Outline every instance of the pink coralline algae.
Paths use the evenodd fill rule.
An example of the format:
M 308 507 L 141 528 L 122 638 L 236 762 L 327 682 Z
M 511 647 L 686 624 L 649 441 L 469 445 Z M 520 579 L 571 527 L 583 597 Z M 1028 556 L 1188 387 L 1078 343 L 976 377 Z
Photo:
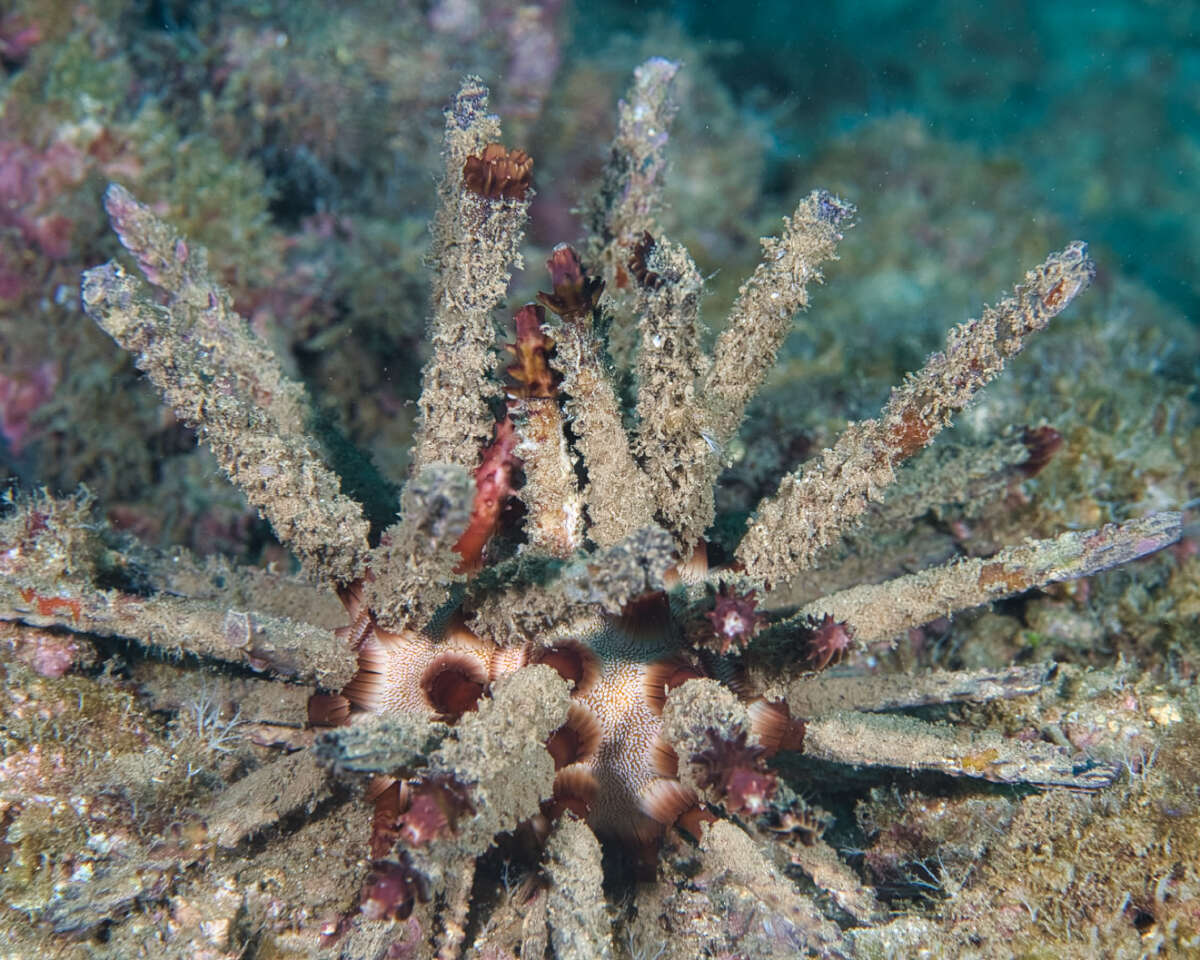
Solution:
M 26 375 L 0 373 L 0 432 L 13 454 L 20 455 L 29 441 L 33 430 L 33 421 L 37 412 L 53 394 L 59 378 L 59 368 L 56 361 L 48 360 L 36 366 Z
M 6 636 L 0 635 L 0 643 L 7 642 L 11 647 L 17 660 L 26 664 L 40 676 L 53 679 L 61 678 L 74 666 L 83 661 L 89 660 L 93 655 L 86 643 L 71 634 L 44 630 L 26 630 Z

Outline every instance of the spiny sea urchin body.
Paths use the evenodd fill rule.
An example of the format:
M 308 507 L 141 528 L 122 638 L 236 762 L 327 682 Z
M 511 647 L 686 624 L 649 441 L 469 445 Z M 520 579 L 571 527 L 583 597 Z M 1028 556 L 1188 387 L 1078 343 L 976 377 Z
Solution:
M 663 806 L 668 790 L 654 784 L 671 775 L 658 734 L 661 723 L 650 703 L 657 702 L 661 713 L 662 685 L 676 670 L 675 662 L 650 655 L 643 649 L 628 657 L 633 643 L 604 621 L 589 620 L 558 631 L 543 644 L 501 648 L 456 624 L 435 640 L 420 632 L 394 633 L 373 628 L 359 649 L 359 671 L 342 695 L 363 712 L 387 715 L 414 713 L 452 722 L 474 706 L 489 682 L 531 663 L 546 663 L 573 685 L 573 711 L 564 726 L 547 743 L 558 769 L 553 800 L 558 809 L 572 809 L 609 834 L 651 836 L 648 818 L 663 824 L 675 820 Z M 672 646 L 664 639 L 653 652 L 666 655 Z
M 677 779 L 679 756 L 662 735 L 662 710 L 670 691 L 708 672 L 698 657 L 685 650 L 665 593 L 637 597 L 620 615 L 584 614 L 557 626 L 527 645 L 501 646 L 468 630 L 458 615 L 452 615 L 436 637 L 417 631 L 390 632 L 373 625 L 365 629 L 358 649 L 359 671 L 341 693 L 359 712 L 386 715 L 416 714 L 452 723 L 474 707 L 491 682 L 526 665 L 546 664 L 571 685 L 572 707 L 565 724 L 546 741 L 556 767 L 553 795 L 544 810 L 554 818 L 566 811 L 584 817 L 598 835 L 616 839 L 642 851 L 651 848 L 662 832 L 699 804 L 696 793 Z M 750 735 L 772 753 L 784 743 L 790 722 L 786 707 L 758 699 L 749 705 Z M 357 623 L 362 614 L 353 602 L 348 606 Z
M 1180 515 L 1164 513 L 1021 546 L 821 597 L 801 609 L 755 610 L 759 596 L 807 573 L 873 506 L 903 466 L 1087 285 L 1094 271 L 1083 244 L 1072 244 L 1027 273 L 1010 295 L 949 335 L 945 349 L 894 391 L 878 419 L 851 424 L 829 448 L 788 474 L 757 507 L 724 570 L 706 570 L 703 539 L 718 519 L 713 492 L 727 450 L 823 264 L 834 256 L 853 209 L 819 190 L 802 199 L 743 286 L 711 353 L 699 316 L 705 281 L 685 249 L 662 235 L 652 216 L 670 111 L 666 91 L 676 65 L 653 60 L 641 68 L 622 114 L 605 185 L 589 216 L 588 264 L 567 246 L 549 259 L 554 292 L 518 312 L 510 385 L 499 382 L 494 319 L 520 257 L 531 182 L 528 156 L 502 147 L 482 82 L 468 77 L 446 115 L 445 166 L 433 236 L 432 348 L 419 403 L 421 417 L 398 519 L 378 539 L 305 430 L 303 394 L 249 332 L 195 250 L 117 185 L 105 197 L 116 231 L 167 304 L 114 262 L 85 275 L 83 307 L 131 352 L 183 421 L 200 428 L 222 463 L 316 580 L 339 591 L 352 622 L 331 634 L 278 617 L 232 611 L 186 649 L 321 688 L 309 716 L 339 728 L 239 782 L 228 803 L 270 792 L 269 813 L 257 819 L 209 810 L 213 836 L 226 849 L 346 792 L 336 778 L 371 778 L 370 880 L 356 901 L 342 900 L 334 931 L 373 936 L 359 918 L 412 920 L 390 933 L 393 951 L 459 956 L 470 924 L 476 869 L 498 838 L 528 823 L 546 833 L 546 899 L 524 919 L 520 955 L 544 956 L 549 925 L 555 946 L 588 942 L 587 957 L 611 955 L 599 843 L 571 816 L 584 816 L 596 834 L 648 853 L 673 823 L 692 834 L 700 867 L 646 911 L 647 920 L 690 938 L 691 896 L 713 917 L 731 903 L 777 947 L 845 954 L 838 925 L 796 891 L 774 862 L 776 846 L 861 925 L 881 916 L 872 893 L 819 837 L 822 822 L 765 763 L 774 751 L 804 749 L 816 762 L 897 766 L 997 782 L 1093 790 L 1109 785 L 1120 768 L 1042 743 L 962 732 L 912 718 L 809 708 L 803 649 L 814 621 L 847 627 L 826 637 L 812 662 L 822 667 L 854 644 L 883 643 L 934 617 L 1132 560 L 1179 537 Z M 161 637 L 161 599 L 112 596 L 90 583 L 68 599 L 22 582 L 16 596 L 36 616 Z M 1019 670 L 997 678 L 934 678 L 944 702 L 1029 691 Z M 726 930 L 696 931 L 691 955 L 718 955 L 742 948 Z M 906 691 L 876 690 L 886 710 L 918 702 Z M 504 511 L 512 496 L 523 504 L 520 527 Z M 511 955 L 513 939 L 488 945 Z

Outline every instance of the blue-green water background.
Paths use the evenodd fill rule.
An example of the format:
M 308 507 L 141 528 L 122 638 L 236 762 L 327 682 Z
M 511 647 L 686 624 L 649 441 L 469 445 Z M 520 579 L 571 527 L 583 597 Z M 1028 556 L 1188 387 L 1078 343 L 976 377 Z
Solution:
M 990 155 L 1010 155 L 1025 164 L 1044 206 L 1057 214 L 1071 233 L 1108 246 L 1119 258 L 1122 272 L 1139 278 L 1192 319 L 1200 318 L 1199 230 L 1195 212 L 1200 209 L 1200 5 L 1182 0 L 1116 0 L 1088 3 L 993 0 L 922 2 L 693 2 L 650 5 L 625 0 L 579 11 L 576 44 L 607 31 L 636 31 L 657 11 L 712 48 L 712 64 L 737 97 L 787 104 L 785 126 L 773 125 L 775 162 L 806 155 L 815 145 L 872 117 L 905 110 L 925 120 L 934 136 L 972 143 Z

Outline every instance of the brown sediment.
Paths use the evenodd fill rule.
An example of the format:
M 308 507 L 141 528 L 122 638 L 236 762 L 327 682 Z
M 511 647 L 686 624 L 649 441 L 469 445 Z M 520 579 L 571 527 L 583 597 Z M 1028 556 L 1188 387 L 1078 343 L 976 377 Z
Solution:
M 309 751 L 283 757 L 243 778 L 223 793 L 205 816 L 209 834 L 221 847 L 233 847 L 260 831 L 275 824 L 286 815 L 301 809 L 311 809 L 315 804 L 329 795 L 330 777 L 328 769 Z
M 801 611 L 801 617 L 818 618 L 826 616 L 852 625 L 858 644 L 893 639 L 909 628 L 931 621 L 948 610 L 960 610 L 998 599 L 1035 587 L 1088 575 L 1161 548 L 1179 536 L 1182 521 L 1179 514 L 1161 513 L 1085 532 L 1068 532 L 1058 537 L 1009 548 L 988 559 L 964 559 L 879 584 L 858 586 L 814 602 Z
M 492 382 L 494 336 L 490 312 L 503 301 L 513 267 L 520 264 L 520 250 L 528 206 L 520 173 L 528 174 L 523 161 L 514 164 L 506 152 L 503 162 L 496 148 L 501 130 L 498 118 L 488 113 L 488 90 L 478 78 L 467 78 L 446 114 L 445 150 L 446 172 L 439 189 L 439 205 L 433 226 L 432 355 L 423 372 L 419 427 L 414 441 L 413 462 L 417 469 L 434 464 L 453 464 L 473 473 L 479 463 L 479 453 L 491 436 L 494 419 L 488 407 L 488 390 L 479 387 Z M 470 158 L 480 158 L 470 166 L 481 174 L 470 182 L 514 193 L 512 199 L 482 197 L 463 181 Z M 491 144 L 492 151 L 487 162 L 482 159 Z
M 358 606 L 349 610 L 354 621 L 348 642 L 360 633 L 361 619 L 366 613 L 384 627 L 392 630 L 417 629 L 427 624 L 436 609 L 446 602 L 451 586 L 466 579 L 466 574 L 458 570 L 464 558 L 454 551 L 472 521 L 476 493 L 471 472 L 456 464 L 430 464 L 414 472 L 402 490 L 399 521 L 386 528 L 370 559 L 371 577 L 357 587 Z
M 707 827 L 700 845 L 701 865 L 712 882 L 707 898 L 713 910 L 726 915 L 736 910 L 740 913 L 748 909 L 755 921 L 742 940 L 743 945 L 754 947 L 763 956 L 778 956 L 774 944 L 800 944 L 808 950 L 818 953 L 842 949 L 842 936 L 836 925 L 819 913 L 807 898 L 801 896 L 765 853 L 759 843 L 738 826 L 726 821 L 717 821 Z

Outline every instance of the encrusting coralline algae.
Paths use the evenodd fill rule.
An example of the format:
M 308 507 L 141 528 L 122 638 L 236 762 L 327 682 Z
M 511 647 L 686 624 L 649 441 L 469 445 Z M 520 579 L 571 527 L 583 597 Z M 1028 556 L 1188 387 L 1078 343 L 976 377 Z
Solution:
M 1125 946 L 1109 914 L 1138 910 L 1124 936 L 1184 951 L 1200 937 L 1194 845 L 1198 798 L 1178 770 L 1197 763 L 1185 750 L 1163 764 L 1112 755 L 1114 747 L 1151 741 L 1100 721 L 1107 711 L 1164 717 L 1165 743 L 1185 743 L 1194 724 L 1169 697 L 1117 675 L 1041 665 L 906 677 L 832 677 L 819 672 L 845 655 L 957 611 L 1131 562 L 1179 539 L 1182 515 L 1171 510 L 1022 544 L 779 609 L 768 601 L 854 528 L 914 455 L 1094 278 L 1082 243 L 1051 255 L 894 390 L 879 418 L 855 423 L 760 502 L 738 545 L 725 555 L 704 541 L 717 518 L 713 486 L 792 323 L 855 216 L 851 204 L 820 190 L 802 199 L 743 286 L 709 354 L 699 313 L 705 284 L 686 249 L 664 237 L 656 222 L 677 65 L 657 58 L 640 66 L 624 103 L 601 191 L 589 207 L 585 256 L 561 244 L 548 259 L 551 292 L 517 311 L 506 386 L 498 376 L 493 319 L 519 263 L 534 160 L 505 146 L 481 81 L 468 77 L 446 114 L 445 167 L 433 229 L 433 320 L 410 471 L 395 524 L 375 532 L 309 433 L 306 395 L 238 315 L 198 250 L 116 183 L 104 195 L 110 221 L 146 282 L 115 260 L 84 274 L 83 309 L 121 345 L 295 554 L 311 584 L 174 557 L 169 564 L 91 521 L 87 499 L 20 499 L 0 527 L 0 606 L 17 648 L 73 634 L 131 642 L 183 658 L 180 666 L 146 663 L 139 677 L 181 719 L 198 696 L 195 666 L 216 664 L 237 688 L 239 734 L 262 750 L 226 758 L 230 730 L 176 719 L 164 748 L 130 716 L 131 700 L 102 693 L 95 717 L 125 711 L 121 735 L 146 745 L 142 793 L 119 786 L 136 769 L 89 774 L 89 799 L 73 822 L 84 857 L 54 880 L 38 877 L 33 808 L 6 794 L 6 871 L 22 874 L 13 902 L 34 924 L 22 937 L 168 955 L 253 956 L 885 956 L 925 947 L 946 955 L 999 955 L 1035 935 Z M 1037 842 L 1036 806 L 1097 837 L 1129 807 L 1152 807 L 1156 826 L 1131 848 L 1156 872 L 1152 903 L 1135 890 L 1117 907 L 1107 890 L 1086 907 L 1005 909 L 1017 900 L 995 873 Z M 929 795 L 915 777 L 859 805 L 859 828 L 879 841 L 858 857 L 824 837 L 835 817 L 805 802 L 805 769 L 892 767 L 943 778 Z M 4 761 L 13 783 L 76 775 L 36 725 L 66 709 L 53 690 L 21 737 L 44 739 Z M 999 797 L 1003 853 L 970 876 L 979 848 L 945 825 L 904 832 L 937 804 L 992 831 Z M 934 909 L 887 918 L 891 876 L 926 883 Z M 1012 729 L 1015 697 L 1043 716 L 1042 736 Z M 98 828 L 90 803 L 111 804 L 112 834 Z M 1047 883 L 1033 867 L 1020 878 L 1037 900 Z M 1025 462 L 1043 461 L 1053 443 L 1028 442 Z M 607 876 L 639 878 L 626 897 L 604 882 Z M 1048 788 L 1021 801 L 995 784 Z

